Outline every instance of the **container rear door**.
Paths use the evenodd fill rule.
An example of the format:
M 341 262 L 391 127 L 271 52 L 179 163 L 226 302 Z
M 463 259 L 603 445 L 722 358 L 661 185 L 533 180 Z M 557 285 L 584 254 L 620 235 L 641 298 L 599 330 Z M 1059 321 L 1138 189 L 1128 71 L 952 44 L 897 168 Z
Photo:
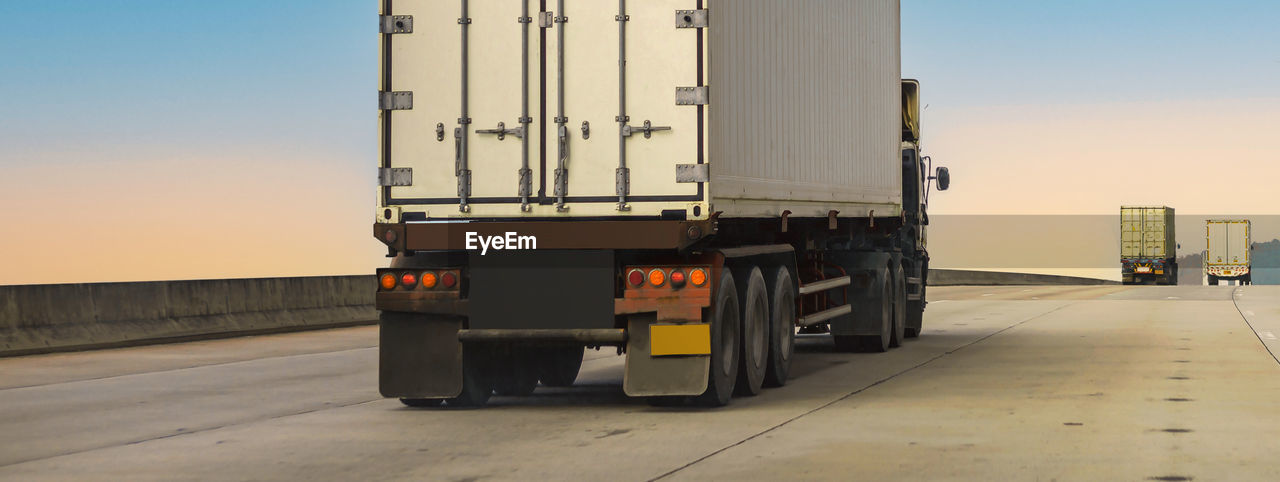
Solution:
M 1142 252 L 1143 256 L 1155 258 L 1161 258 L 1166 257 L 1166 240 L 1167 236 L 1166 225 L 1166 216 L 1163 208 L 1145 208 L 1143 211 L 1143 245 Z
M 702 201 L 702 182 L 676 183 L 677 164 L 702 164 L 701 145 L 703 105 L 676 105 L 677 88 L 703 85 L 702 28 L 678 28 L 677 10 L 694 10 L 699 2 L 691 0 L 649 0 L 641 1 L 557 0 L 557 23 L 547 40 L 548 87 L 547 102 L 552 124 L 545 141 L 548 147 L 547 193 L 567 209 L 602 214 L 615 214 L 639 203 Z
M 677 89 L 704 86 L 703 28 L 681 28 L 677 10 L 697 10 L 698 0 L 601 1 L 581 0 L 382 0 L 382 19 L 411 17 L 411 30 L 382 35 L 381 127 L 383 155 L 380 177 L 394 179 L 395 169 L 412 174 L 381 188 L 382 204 L 425 213 L 425 218 L 464 217 L 655 215 L 674 209 L 682 212 L 703 200 L 703 185 L 695 175 L 677 183 L 677 165 L 705 163 L 702 146 L 706 103 L 690 102 L 677 106 Z M 412 105 L 387 103 L 386 92 L 394 92 L 412 95 Z
M 1207 263 L 1220 265 L 1228 263 L 1230 259 L 1228 253 L 1229 249 L 1228 232 L 1227 224 L 1222 222 L 1211 221 L 1206 224 L 1207 238 Z
M 412 169 L 412 183 L 384 187 L 384 202 L 389 205 L 423 204 L 450 206 L 453 212 L 467 212 L 469 204 L 536 202 L 539 136 L 525 136 L 538 112 L 538 28 L 535 18 L 539 2 L 502 0 L 383 0 L 382 13 L 401 18 L 411 17 L 411 30 L 383 36 L 383 91 L 412 93 L 412 104 L 392 108 L 382 105 L 383 167 Z
M 1134 258 L 1142 256 L 1143 234 L 1142 209 L 1132 208 L 1121 208 L 1121 254 L 1122 258 Z
M 1227 250 L 1225 256 L 1226 261 L 1233 265 L 1245 265 L 1249 264 L 1249 246 L 1250 242 L 1249 235 L 1249 224 L 1245 221 L 1231 221 L 1224 223 L 1227 240 Z

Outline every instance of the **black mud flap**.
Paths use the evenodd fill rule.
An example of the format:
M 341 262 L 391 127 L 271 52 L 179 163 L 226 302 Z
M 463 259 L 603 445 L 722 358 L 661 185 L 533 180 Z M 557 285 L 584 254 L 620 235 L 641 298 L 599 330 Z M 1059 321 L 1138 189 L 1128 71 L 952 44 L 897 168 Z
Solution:
M 650 353 L 649 325 L 657 319 L 655 314 L 631 315 L 628 320 L 628 338 L 624 377 L 624 392 L 631 397 L 652 396 L 697 396 L 706 391 L 710 364 L 710 356 L 702 355 L 653 357 Z
M 889 281 L 883 277 L 884 268 L 889 265 L 892 255 L 886 252 L 869 252 L 857 251 L 837 252 L 833 251 L 826 254 L 826 260 L 841 265 L 854 280 L 849 290 L 851 313 L 830 320 L 831 333 L 836 336 L 857 335 L 879 335 L 881 326 L 881 286 Z
M 398 398 L 447 398 L 459 395 L 462 391 L 463 379 L 462 343 L 458 340 L 458 332 L 462 327 L 462 317 L 391 312 L 382 312 L 380 322 L 379 372 L 379 388 L 382 396 Z

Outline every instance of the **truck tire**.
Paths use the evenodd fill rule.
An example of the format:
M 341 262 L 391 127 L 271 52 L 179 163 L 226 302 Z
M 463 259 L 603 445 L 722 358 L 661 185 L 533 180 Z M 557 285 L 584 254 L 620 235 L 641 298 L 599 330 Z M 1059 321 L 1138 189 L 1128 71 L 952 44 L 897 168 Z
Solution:
M 906 285 L 905 272 L 899 263 L 892 268 L 892 277 L 893 287 L 891 304 L 892 312 L 893 328 L 891 332 L 890 347 L 900 347 L 905 336 L 906 314 Z
M 493 392 L 493 387 L 489 367 L 489 350 L 472 345 L 463 345 L 463 389 L 459 395 L 445 400 L 446 405 L 450 407 L 479 407 L 487 403 Z
M 872 299 L 872 303 L 878 303 L 880 307 L 880 333 L 876 335 L 862 335 L 857 337 L 857 345 L 858 351 L 867 352 L 886 352 L 889 348 L 894 328 L 892 316 L 892 293 L 893 289 L 888 268 L 880 268 L 874 279 L 880 291 L 880 296 Z M 836 341 L 839 347 L 839 340 Z
M 705 392 L 694 400 L 695 404 L 703 406 L 722 406 L 730 403 L 739 369 L 738 352 L 741 323 L 738 310 L 739 306 L 734 280 L 730 269 L 720 269 L 721 273 L 712 307 L 709 314 L 711 318 L 711 343 L 710 368 L 708 374 L 708 383 Z
M 754 396 L 760 392 L 765 377 L 770 343 L 770 315 L 767 288 L 760 267 L 753 267 L 747 277 L 747 284 L 740 311 L 742 322 L 739 372 L 735 391 L 737 395 Z
M 554 347 L 548 348 L 543 352 L 542 357 L 537 363 L 538 371 L 538 378 L 544 386 L 553 387 L 567 387 L 573 385 L 580 371 L 584 355 L 583 347 L 573 346 L 571 347 Z
M 1213 286 L 1217 286 L 1219 283 L 1219 278 L 1215 276 L 1212 275 L 1208 276 L 1208 284 Z
M 795 291 L 789 270 L 785 267 L 778 269 L 775 279 L 773 294 L 768 302 L 771 308 L 769 350 L 764 385 L 770 387 L 784 386 L 788 378 L 794 346 L 795 328 Z

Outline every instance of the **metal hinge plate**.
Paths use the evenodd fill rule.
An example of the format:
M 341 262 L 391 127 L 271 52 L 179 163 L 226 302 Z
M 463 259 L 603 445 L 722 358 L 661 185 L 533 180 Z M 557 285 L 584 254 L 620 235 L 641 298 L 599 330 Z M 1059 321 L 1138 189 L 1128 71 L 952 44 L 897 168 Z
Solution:
M 676 87 L 675 100 L 676 105 L 707 105 L 709 102 L 709 86 L 698 86 L 696 87 Z
M 411 186 L 413 182 L 412 168 L 379 168 L 378 173 L 378 178 L 379 186 Z
M 379 110 L 410 110 L 413 106 L 413 93 L 410 91 L 396 91 L 394 92 L 379 92 Z
M 675 13 L 675 24 L 676 28 L 704 28 L 708 27 L 709 19 L 708 9 L 697 9 L 695 10 L 677 10 Z
M 412 33 L 413 29 L 413 17 L 409 15 L 397 15 L 395 16 L 380 16 L 379 28 L 381 34 L 391 34 Z
M 544 11 L 539 13 L 539 28 L 549 28 L 553 27 L 554 22 L 555 18 L 553 12 L 548 11 Z
M 678 164 L 676 167 L 676 183 L 684 183 L 709 182 L 709 164 Z

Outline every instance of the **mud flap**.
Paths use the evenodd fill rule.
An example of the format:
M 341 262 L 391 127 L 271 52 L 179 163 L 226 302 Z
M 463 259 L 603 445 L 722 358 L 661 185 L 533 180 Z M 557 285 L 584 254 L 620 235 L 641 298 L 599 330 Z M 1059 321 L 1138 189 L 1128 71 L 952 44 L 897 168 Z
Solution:
M 851 252 L 828 252 L 827 260 L 840 265 L 855 279 L 849 290 L 851 313 L 832 319 L 830 323 L 831 333 L 838 336 L 851 335 L 875 335 L 880 334 L 881 303 L 880 296 L 882 284 L 889 281 L 882 276 L 883 268 L 889 265 L 892 254 L 884 252 Z M 865 281 L 858 283 L 859 276 Z
M 650 324 L 656 321 L 656 314 L 632 315 L 628 320 L 628 338 L 624 380 L 624 392 L 629 396 L 696 396 L 706 392 L 710 360 L 710 355 L 673 356 L 653 357 L 650 351 Z
M 383 312 L 380 321 L 379 374 L 379 388 L 382 396 L 398 398 L 447 398 L 460 395 L 463 385 L 463 359 L 462 344 L 458 338 L 458 332 L 462 327 L 463 318 L 454 316 Z

